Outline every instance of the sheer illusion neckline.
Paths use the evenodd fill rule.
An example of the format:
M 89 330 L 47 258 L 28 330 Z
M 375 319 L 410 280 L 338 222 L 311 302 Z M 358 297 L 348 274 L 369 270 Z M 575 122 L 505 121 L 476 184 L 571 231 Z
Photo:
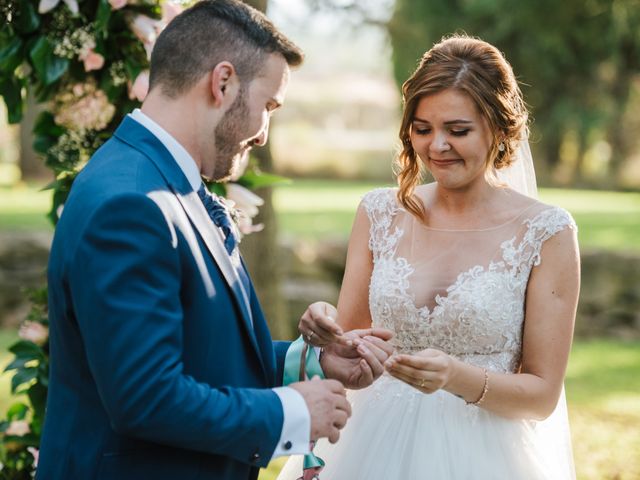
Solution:
M 431 231 L 448 232 L 459 232 L 463 233 L 474 232 L 487 232 L 497 230 L 503 227 L 511 224 L 521 218 L 524 214 L 535 206 L 539 204 L 539 202 L 533 202 L 528 206 L 521 210 L 514 216 L 504 222 L 494 226 L 484 228 L 470 229 L 454 229 L 434 227 L 426 225 L 415 218 L 412 214 L 402 207 L 399 209 L 412 216 L 413 220 L 419 223 L 420 227 Z

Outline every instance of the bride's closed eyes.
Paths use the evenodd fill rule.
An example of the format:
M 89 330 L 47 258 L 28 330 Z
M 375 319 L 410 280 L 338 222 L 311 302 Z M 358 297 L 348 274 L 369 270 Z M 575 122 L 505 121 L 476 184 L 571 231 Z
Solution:
M 417 135 L 421 136 L 430 134 L 432 130 L 430 127 L 421 126 L 419 127 L 414 125 L 411 130 Z M 471 128 L 457 129 L 452 128 L 448 130 L 451 135 L 460 137 L 465 136 L 470 132 Z

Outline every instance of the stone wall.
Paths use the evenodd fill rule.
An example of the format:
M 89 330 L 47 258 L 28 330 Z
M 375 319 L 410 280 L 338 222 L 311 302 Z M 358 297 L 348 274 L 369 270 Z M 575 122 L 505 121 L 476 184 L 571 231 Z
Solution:
M 583 337 L 603 335 L 630 338 L 640 338 L 640 255 L 591 251 L 584 251 L 582 255 L 582 286 L 575 334 Z M 281 255 L 286 273 L 283 291 L 288 303 L 289 321 L 293 327 L 307 305 L 318 300 L 323 300 L 336 304 L 339 292 L 346 252 L 346 241 L 339 239 L 330 239 L 317 243 L 295 242 L 281 242 Z M 45 278 L 45 273 L 51 234 L 46 233 L 0 233 L 0 320 L 3 326 L 16 326 L 29 309 L 25 301 L 25 288 L 43 285 Z

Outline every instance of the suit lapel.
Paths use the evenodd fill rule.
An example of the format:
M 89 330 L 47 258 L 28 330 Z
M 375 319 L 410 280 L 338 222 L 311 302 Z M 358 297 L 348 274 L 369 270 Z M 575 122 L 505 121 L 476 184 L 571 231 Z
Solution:
M 209 251 L 213 257 L 234 294 L 242 312 L 243 319 L 248 329 L 253 335 L 252 318 L 249 308 L 249 301 L 248 294 L 244 289 L 241 281 L 221 238 L 206 211 L 196 192 L 193 191 L 185 195 L 174 192 L 182 205 L 185 211 L 198 231 Z
M 245 292 L 237 272 L 218 232 L 197 194 L 192 188 L 184 174 L 164 145 L 150 132 L 144 126 L 126 116 L 114 135 L 134 148 L 143 152 L 157 167 L 201 237 L 230 288 L 234 299 L 239 309 L 241 321 L 258 356 L 264 373 L 268 379 L 263 359 L 255 335 L 249 297 L 249 292 Z

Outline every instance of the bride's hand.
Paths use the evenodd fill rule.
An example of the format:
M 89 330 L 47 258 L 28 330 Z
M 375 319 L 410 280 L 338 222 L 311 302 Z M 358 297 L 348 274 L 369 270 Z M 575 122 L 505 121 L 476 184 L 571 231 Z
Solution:
M 326 302 L 319 301 L 312 304 L 306 309 L 299 322 L 298 329 L 306 342 L 314 346 L 321 347 L 334 343 L 338 343 L 344 345 L 351 345 L 352 341 L 344 335 L 342 328 L 336 323 L 337 311 L 334 306 Z
M 435 349 L 426 349 L 412 355 L 404 354 L 394 355 L 385 362 L 385 368 L 391 375 L 425 393 L 432 393 L 447 386 L 455 373 L 455 369 L 456 363 L 455 359 L 443 352 Z

